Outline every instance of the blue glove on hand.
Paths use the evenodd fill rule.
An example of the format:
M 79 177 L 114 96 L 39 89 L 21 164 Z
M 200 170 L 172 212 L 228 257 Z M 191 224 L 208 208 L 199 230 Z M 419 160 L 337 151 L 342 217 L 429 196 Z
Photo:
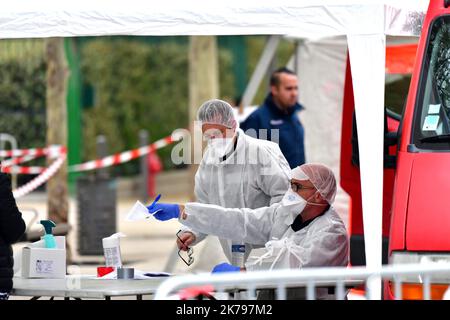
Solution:
M 216 273 L 231 272 L 238 272 L 240 271 L 240 267 L 229 264 L 224 262 L 215 266 L 212 271 L 212 273 Z
M 180 217 L 179 216 L 179 207 L 177 204 L 173 204 L 157 203 L 158 199 L 159 201 L 160 196 L 158 196 L 154 202 L 149 206 L 147 208 L 148 212 L 154 216 L 157 220 L 164 221 L 176 218 Z

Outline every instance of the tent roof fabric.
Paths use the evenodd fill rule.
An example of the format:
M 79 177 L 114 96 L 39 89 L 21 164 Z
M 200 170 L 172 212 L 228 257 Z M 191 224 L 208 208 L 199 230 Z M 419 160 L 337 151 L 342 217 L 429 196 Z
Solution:
M 279 34 L 310 38 L 318 38 L 339 35 L 384 33 L 390 35 L 413 35 L 420 31 L 417 27 L 426 10 L 427 2 L 422 0 L 408 1 L 355 1 L 307 1 L 281 0 L 264 2 L 252 0 L 242 1 L 232 0 L 207 3 L 201 2 L 176 1 L 158 2 L 157 7 L 152 1 L 130 0 L 126 1 L 110 0 L 91 1 L 83 0 L 72 2 L 48 0 L 24 0 L 10 3 L 2 8 L 0 15 L 0 38 L 24 38 L 64 36 L 133 35 L 226 35 L 249 34 Z

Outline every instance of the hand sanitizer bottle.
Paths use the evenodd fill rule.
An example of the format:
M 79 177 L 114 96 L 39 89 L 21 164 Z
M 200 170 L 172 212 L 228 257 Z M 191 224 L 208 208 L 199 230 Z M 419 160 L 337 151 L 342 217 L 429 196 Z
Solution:
M 56 242 L 54 237 L 52 233 L 52 229 L 56 226 L 54 222 L 50 220 L 41 220 L 40 223 L 44 226 L 45 232 L 44 236 L 41 237 L 42 240 L 44 240 L 45 246 L 46 248 L 53 249 L 57 248 Z

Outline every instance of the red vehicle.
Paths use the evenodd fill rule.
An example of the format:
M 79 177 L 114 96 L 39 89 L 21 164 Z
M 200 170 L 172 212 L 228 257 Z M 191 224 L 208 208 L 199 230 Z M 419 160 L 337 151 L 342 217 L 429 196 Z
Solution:
M 450 75 L 450 0 L 431 0 L 423 25 L 405 106 L 401 117 L 387 107 L 385 127 L 385 155 L 383 211 L 383 263 L 395 264 L 416 263 L 435 261 L 450 261 Z M 341 162 L 341 184 L 351 197 L 350 221 L 351 249 L 351 265 L 365 265 L 364 252 L 364 234 L 363 230 L 356 130 L 353 120 L 354 107 L 350 68 L 348 67 L 345 86 Z M 422 299 L 422 286 L 419 279 L 411 278 L 403 282 L 402 293 L 404 299 Z M 431 293 L 432 299 L 441 299 L 449 285 L 450 279 L 433 279 Z M 384 286 L 384 299 L 393 299 L 392 283 L 386 282 Z

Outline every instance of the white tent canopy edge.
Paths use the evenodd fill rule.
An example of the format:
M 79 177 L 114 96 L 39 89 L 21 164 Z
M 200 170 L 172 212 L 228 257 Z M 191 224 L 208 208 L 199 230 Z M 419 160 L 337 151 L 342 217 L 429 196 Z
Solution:
M 50 0 L 35 1 L 25 0 L 8 4 L 0 14 L 0 38 L 60 37 L 110 35 L 224 35 L 247 34 L 269 34 L 292 35 L 305 38 L 316 38 L 352 34 L 376 34 L 409 35 L 411 30 L 410 26 L 418 12 L 424 12 L 426 1 L 323 1 L 319 2 L 286 0 L 260 2 L 254 0 L 240 1 L 234 0 L 210 3 L 180 1 L 158 2 L 157 6 L 153 2 L 138 0 L 121 1 L 115 0 L 61 2 Z

